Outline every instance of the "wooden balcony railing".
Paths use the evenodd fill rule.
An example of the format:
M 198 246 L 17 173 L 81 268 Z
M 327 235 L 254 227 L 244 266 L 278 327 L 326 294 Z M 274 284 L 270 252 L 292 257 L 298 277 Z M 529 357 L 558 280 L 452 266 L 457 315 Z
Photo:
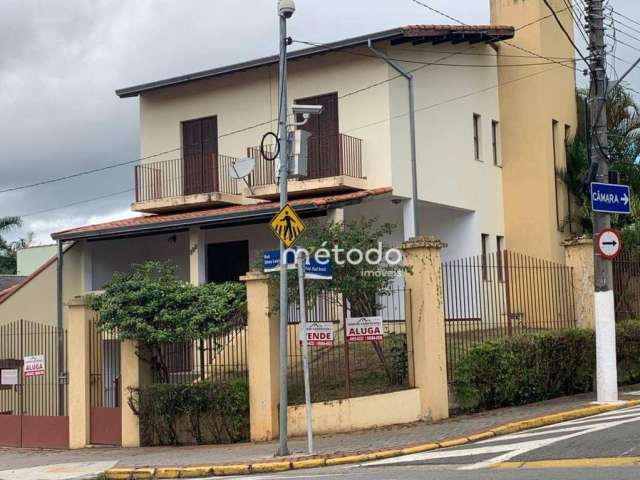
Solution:
M 308 175 L 303 180 L 340 176 L 349 176 L 355 178 L 363 178 L 362 163 L 362 140 L 345 134 L 339 134 L 337 138 L 323 137 L 311 137 L 309 141 Z M 276 183 L 275 161 L 268 161 L 262 158 L 259 147 L 250 147 L 246 150 L 248 156 L 255 159 L 256 165 L 254 173 L 250 176 L 249 181 L 253 186 L 270 185 Z M 271 152 L 274 147 L 267 147 Z
M 237 181 L 230 176 L 231 167 L 236 158 L 218 154 L 219 155 L 206 155 L 192 156 L 142 164 L 135 167 L 135 180 L 136 202 L 142 202 L 202 193 L 219 193 L 238 194 Z

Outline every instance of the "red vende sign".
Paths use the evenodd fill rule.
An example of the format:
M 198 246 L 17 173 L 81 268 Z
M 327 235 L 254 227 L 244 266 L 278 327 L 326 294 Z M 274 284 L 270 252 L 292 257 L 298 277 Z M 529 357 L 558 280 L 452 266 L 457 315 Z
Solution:
M 334 342 L 333 325 L 331 322 L 312 322 L 306 324 L 307 334 L 307 344 L 310 346 L 332 346 Z M 301 336 L 300 340 L 302 344 L 302 330 L 300 333 Z
M 383 340 L 384 334 L 383 322 L 382 317 L 350 317 L 346 318 L 347 342 L 361 342 Z

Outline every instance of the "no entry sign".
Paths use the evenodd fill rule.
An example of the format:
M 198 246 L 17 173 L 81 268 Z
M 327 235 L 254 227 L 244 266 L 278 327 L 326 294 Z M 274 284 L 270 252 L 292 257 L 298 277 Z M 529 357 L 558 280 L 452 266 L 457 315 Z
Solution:
M 361 342 L 383 340 L 384 335 L 383 322 L 382 317 L 348 317 L 346 320 L 347 336 L 347 342 Z
M 598 252 L 603 258 L 611 260 L 615 259 L 621 252 L 622 243 L 619 232 L 613 229 L 605 229 L 600 232 L 597 237 L 597 248 Z

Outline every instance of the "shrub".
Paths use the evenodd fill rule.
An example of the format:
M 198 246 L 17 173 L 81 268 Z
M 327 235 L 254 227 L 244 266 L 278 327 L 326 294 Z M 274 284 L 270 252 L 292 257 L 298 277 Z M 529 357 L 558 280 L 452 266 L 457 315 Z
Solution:
M 244 379 L 235 379 L 225 382 L 205 382 L 194 384 L 152 384 L 131 390 L 129 403 L 134 411 L 139 417 L 142 443 L 148 445 L 208 444 L 228 443 L 249 440 L 249 402 L 248 385 Z
M 488 409 L 525 404 L 566 395 L 589 392 L 593 389 L 595 370 L 595 334 L 592 330 L 570 329 L 561 331 L 525 334 L 480 344 L 474 347 L 461 359 L 456 368 L 454 379 L 454 388 L 457 400 L 464 409 Z M 617 329 L 619 384 L 627 384 L 640 381 L 640 321 L 629 321 L 618 324 Z

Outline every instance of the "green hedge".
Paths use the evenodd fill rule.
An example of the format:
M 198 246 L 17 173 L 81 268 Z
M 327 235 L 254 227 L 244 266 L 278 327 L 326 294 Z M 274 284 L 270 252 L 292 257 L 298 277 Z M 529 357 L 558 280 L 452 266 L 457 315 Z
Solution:
M 226 382 L 207 382 L 183 385 L 163 384 L 152 384 L 131 390 L 129 402 L 140 421 L 141 441 L 145 445 L 212 444 L 246 441 L 249 437 L 249 404 L 248 385 L 244 379 L 236 379 Z
M 488 409 L 525 404 L 567 395 L 589 392 L 593 390 L 595 370 L 595 333 L 590 330 L 571 329 L 553 332 L 525 334 L 480 344 L 472 348 L 457 365 L 454 377 L 454 389 L 457 402 L 465 409 Z M 617 327 L 618 371 L 620 385 L 640 382 L 640 321 L 635 320 L 620 323 Z

